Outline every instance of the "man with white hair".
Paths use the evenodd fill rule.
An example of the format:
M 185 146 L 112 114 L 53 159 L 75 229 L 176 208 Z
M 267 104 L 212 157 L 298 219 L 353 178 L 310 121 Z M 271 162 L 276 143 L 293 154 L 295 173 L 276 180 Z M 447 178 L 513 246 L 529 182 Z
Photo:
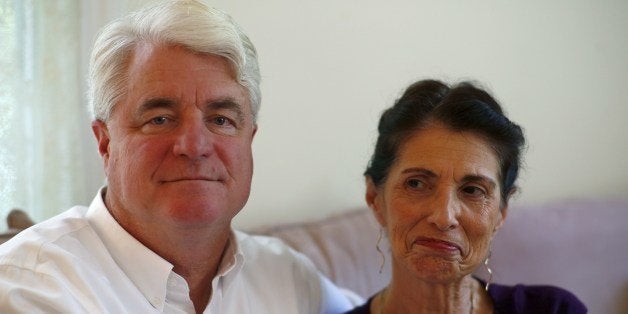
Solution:
M 251 236 L 232 229 L 231 221 L 248 200 L 253 168 L 251 145 L 257 128 L 256 117 L 260 106 L 259 73 L 255 49 L 249 39 L 228 15 L 195 1 L 169 1 L 152 6 L 115 21 L 104 28 L 98 36 L 91 57 L 89 83 L 89 99 L 93 117 L 92 127 L 107 177 L 107 185 L 100 190 L 89 207 L 78 206 L 26 230 L 0 247 L 0 312 L 129 313 L 331 313 L 349 309 L 353 306 L 340 290 L 319 274 L 310 261 L 275 239 Z

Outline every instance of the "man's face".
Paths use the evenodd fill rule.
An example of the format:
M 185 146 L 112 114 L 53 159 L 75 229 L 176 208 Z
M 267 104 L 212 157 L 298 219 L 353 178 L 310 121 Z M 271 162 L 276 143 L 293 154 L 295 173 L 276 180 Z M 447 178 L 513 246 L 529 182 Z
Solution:
M 234 74 L 227 61 L 222 57 L 195 54 L 181 47 L 140 44 L 128 63 L 128 84 L 126 93 L 116 105 L 108 122 L 95 121 L 92 127 L 97 138 L 109 184 L 105 199 L 107 206 L 114 216 L 123 226 L 137 229 L 154 224 L 188 229 L 203 228 L 214 222 L 228 224 L 248 200 L 253 169 L 251 145 L 256 130 L 246 89 L 235 81 Z

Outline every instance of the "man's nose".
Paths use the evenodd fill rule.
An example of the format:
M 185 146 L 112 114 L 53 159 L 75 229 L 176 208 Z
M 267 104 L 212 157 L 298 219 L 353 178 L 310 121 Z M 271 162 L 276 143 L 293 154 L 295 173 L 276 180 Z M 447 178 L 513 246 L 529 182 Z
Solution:
M 173 153 L 177 156 L 185 156 L 191 159 L 197 159 L 207 157 L 211 154 L 212 148 L 213 136 L 215 136 L 207 127 L 204 120 L 200 118 L 185 119 L 179 126 L 175 136 L 176 137 L 173 149 Z
M 449 191 L 441 191 L 435 194 L 430 205 L 430 214 L 427 221 L 442 231 L 446 231 L 454 229 L 459 225 L 458 218 L 457 216 L 460 210 L 460 204 L 455 195 L 455 192 Z

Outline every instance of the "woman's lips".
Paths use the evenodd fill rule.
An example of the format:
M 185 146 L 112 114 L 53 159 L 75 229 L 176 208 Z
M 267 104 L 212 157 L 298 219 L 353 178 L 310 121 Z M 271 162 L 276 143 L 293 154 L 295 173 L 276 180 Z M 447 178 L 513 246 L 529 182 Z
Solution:
M 415 240 L 414 244 L 430 248 L 436 250 L 450 252 L 454 252 L 456 251 L 461 252 L 460 247 L 456 244 L 448 241 L 431 238 L 426 238 L 422 237 Z

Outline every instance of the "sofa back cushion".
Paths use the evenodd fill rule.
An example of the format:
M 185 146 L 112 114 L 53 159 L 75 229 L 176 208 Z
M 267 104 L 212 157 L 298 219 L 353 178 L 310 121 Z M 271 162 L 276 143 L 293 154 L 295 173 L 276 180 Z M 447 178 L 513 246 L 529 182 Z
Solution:
M 273 236 L 280 238 L 290 246 L 308 256 L 320 271 L 341 287 L 348 288 L 365 298 L 377 292 L 390 281 L 390 259 L 387 239 L 381 239 L 380 247 L 386 256 L 386 260 L 382 268 L 382 255 L 378 253 L 376 247 L 380 228 L 374 217 L 369 210 L 361 208 L 332 216 L 322 220 L 300 223 L 287 224 L 251 231 L 255 233 Z M 381 266 L 383 272 L 379 272 Z
M 628 313 L 628 201 L 624 200 L 583 200 L 561 201 L 537 205 L 511 205 L 505 224 L 493 240 L 490 266 L 493 272 L 493 282 L 505 284 L 548 284 L 562 287 L 576 294 L 587 306 L 591 313 Z M 278 237 L 297 250 L 306 254 L 322 272 L 338 285 L 352 290 L 366 298 L 383 288 L 390 280 L 390 252 L 385 239 L 380 246 L 386 256 L 386 262 L 380 274 L 382 258 L 376 249 L 379 227 L 370 210 L 362 208 L 317 221 L 288 224 L 255 230 L 252 232 Z M 487 272 L 481 266 L 476 275 L 486 279 Z

